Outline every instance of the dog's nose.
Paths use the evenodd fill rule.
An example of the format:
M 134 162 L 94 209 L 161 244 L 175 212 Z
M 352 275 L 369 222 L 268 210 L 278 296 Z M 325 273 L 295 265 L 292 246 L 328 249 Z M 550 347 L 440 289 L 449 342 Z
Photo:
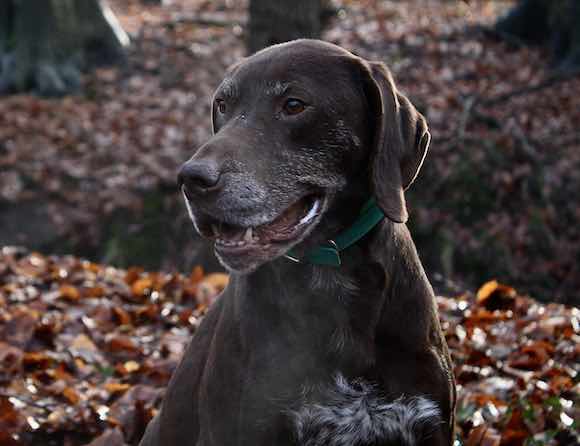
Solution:
M 217 164 L 210 160 L 190 160 L 182 166 L 178 174 L 178 184 L 179 188 L 184 187 L 187 193 L 195 194 L 196 193 L 217 189 L 221 174 L 220 170 Z

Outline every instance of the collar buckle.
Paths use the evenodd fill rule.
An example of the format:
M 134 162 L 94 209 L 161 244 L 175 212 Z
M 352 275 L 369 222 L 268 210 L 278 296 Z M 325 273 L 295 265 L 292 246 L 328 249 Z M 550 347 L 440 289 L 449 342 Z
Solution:
M 376 225 L 384 219 L 384 214 L 377 204 L 375 200 L 371 197 L 363 207 L 357 219 L 352 226 L 348 228 L 334 239 L 327 240 L 328 245 L 320 246 L 312 251 L 308 252 L 302 260 L 295 256 L 295 254 L 291 251 L 285 254 L 286 258 L 294 262 L 299 263 L 307 262 L 313 264 L 341 267 L 341 263 L 340 252 L 352 245 L 373 229 Z

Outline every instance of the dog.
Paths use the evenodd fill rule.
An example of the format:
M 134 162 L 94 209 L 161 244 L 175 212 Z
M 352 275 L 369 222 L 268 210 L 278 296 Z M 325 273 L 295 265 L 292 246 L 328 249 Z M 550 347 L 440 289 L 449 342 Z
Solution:
M 182 166 L 177 180 L 197 232 L 213 242 L 216 256 L 230 273 L 230 283 L 205 316 L 170 381 L 161 410 L 148 425 L 141 446 L 303 445 L 307 446 L 444 445 L 453 444 L 455 388 L 449 353 L 439 323 L 434 295 L 405 224 L 408 217 L 404 193 L 418 175 L 431 139 L 425 119 L 398 90 L 386 65 L 365 60 L 333 44 L 315 40 L 298 40 L 266 48 L 231 67 L 213 97 L 212 116 L 213 136 Z

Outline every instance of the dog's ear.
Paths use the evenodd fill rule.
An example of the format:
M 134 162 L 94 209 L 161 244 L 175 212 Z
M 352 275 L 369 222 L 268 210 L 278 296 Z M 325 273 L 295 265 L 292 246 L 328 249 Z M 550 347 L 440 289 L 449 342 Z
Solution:
M 392 75 L 384 63 L 364 61 L 360 58 L 359 63 L 363 71 L 363 86 L 371 111 L 373 130 L 373 152 L 371 156 L 371 185 L 378 204 L 388 218 L 395 222 L 403 223 L 407 221 L 408 215 L 405 202 L 404 191 L 410 186 L 417 176 L 427 152 L 430 140 L 430 136 L 425 118 L 420 114 L 406 97 L 397 91 Z

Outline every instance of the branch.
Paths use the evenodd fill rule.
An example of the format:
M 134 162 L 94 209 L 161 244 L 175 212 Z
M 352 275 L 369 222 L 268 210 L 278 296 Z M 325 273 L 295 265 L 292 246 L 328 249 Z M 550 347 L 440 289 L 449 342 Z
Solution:
M 246 26 L 243 20 L 232 20 L 223 18 L 223 17 L 211 15 L 183 15 L 162 23 L 161 24 L 162 27 L 171 28 L 180 24 L 187 24 L 207 26 L 225 27 L 226 28 L 237 26 Z
M 481 101 L 481 104 L 485 106 L 493 106 L 516 97 L 539 91 L 559 83 L 567 81 L 580 74 L 580 69 L 567 72 L 557 72 L 544 80 L 534 85 L 518 88 L 506 93 L 500 94 L 494 97 Z
M 492 26 L 475 25 L 473 26 L 466 27 L 465 32 L 466 35 L 472 35 L 478 32 L 485 36 L 504 41 L 507 44 L 518 48 L 529 47 L 528 43 L 522 39 L 516 36 L 506 32 L 499 30 Z
M 471 120 L 476 120 L 485 123 L 487 126 L 498 129 L 502 128 L 502 124 L 494 117 L 486 114 L 477 109 L 478 105 L 482 102 L 480 97 L 477 95 L 470 95 L 463 102 L 463 110 L 460 116 L 458 124 L 453 132 L 449 135 L 443 137 L 438 140 L 440 143 L 444 143 L 455 140 L 462 141 L 467 138 L 467 127 Z
M 515 119 L 511 121 L 510 125 L 513 130 L 512 134 L 519 142 L 522 149 L 528 156 L 532 161 L 537 162 L 539 157 L 539 154 L 535 147 L 531 144 L 529 140 L 526 136 L 523 130 Z
M 576 132 L 563 134 L 556 134 L 552 131 L 543 134 L 536 138 L 540 143 L 545 144 L 549 144 L 555 146 L 562 146 L 580 143 L 580 132 Z

